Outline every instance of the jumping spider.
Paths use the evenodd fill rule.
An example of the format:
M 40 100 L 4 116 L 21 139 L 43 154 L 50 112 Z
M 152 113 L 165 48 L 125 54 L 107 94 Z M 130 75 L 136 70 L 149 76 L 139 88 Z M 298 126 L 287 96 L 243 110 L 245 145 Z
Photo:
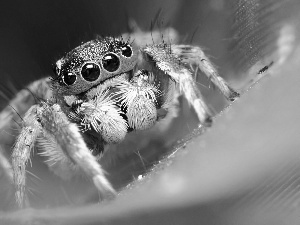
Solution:
M 200 69 L 228 100 L 232 101 L 239 96 L 218 74 L 210 61 L 199 46 L 169 44 L 165 43 L 138 46 L 121 38 L 99 37 L 96 39 L 82 44 L 68 53 L 55 63 L 55 75 L 52 79 L 46 78 L 34 82 L 28 88 L 38 98 L 44 100 L 30 107 L 23 119 L 22 128 L 13 148 L 12 159 L 13 177 L 16 190 L 15 196 L 19 207 L 24 207 L 26 203 L 25 178 L 26 165 L 30 159 L 31 152 L 35 144 L 42 146 L 43 152 L 48 158 L 47 163 L 55 172 L 55 168 L 70 170 L 83 171 L 92 181 L 101 194 L 105 196 L 114 195 L 115 191 L 106 178 L 101 166 L 97 161 L 106 145 L 122 142 L 127 133 L 133 130 L 144 130 L 153 126 L 157 121 L 165 119 L 170 111 L 177 107 L 176 95 L 182 94 L 196 113 L 201 125 L 208 126 L 212 123 L 212 115 L 201 94 L 197 87 L 194 74 L 198 73 Z

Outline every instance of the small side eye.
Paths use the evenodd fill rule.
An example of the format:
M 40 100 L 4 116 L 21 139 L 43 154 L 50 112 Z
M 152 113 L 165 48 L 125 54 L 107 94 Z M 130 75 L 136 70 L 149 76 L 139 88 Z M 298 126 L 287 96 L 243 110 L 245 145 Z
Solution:
M 62 63 L 61 60 L 58 60 L 54 65 L 53 63 L 53 68 L 52 66 L 54 74 L 58 77 L 59 75 L 60 77 Z
M 102 64 L 103 68 L 109 72 L 114 72 L 118 70 L 120 65 L 120 61 L 117 55 L 116 55 L 112 53 L 107 53 L 107 54 L 103 56 L 102 60 Z
M 60 75 L 60 69 L 55 63 L 52 68 L 55 75 L 58 76 Z
M 69 86 L 70 85 L 74 84 L 76 82 L 77 76 L 70 72 L 68 73 L 67 74 L 62 76 L 62 79 L 65 84 Z
M 129 45 L 125 45 L 121 47 L 121 52 L 123 56 L 127 57 L 131 57 L 132 55 L 132 49 Z
M 81 74 L 83 78 L 84 79 L 91 82 L 97 80 L 100 75 L 100 69 L 99 65 L 98 65 L 94 63 L 88 63 L 84 64 L 84 65 L 81 70 Z

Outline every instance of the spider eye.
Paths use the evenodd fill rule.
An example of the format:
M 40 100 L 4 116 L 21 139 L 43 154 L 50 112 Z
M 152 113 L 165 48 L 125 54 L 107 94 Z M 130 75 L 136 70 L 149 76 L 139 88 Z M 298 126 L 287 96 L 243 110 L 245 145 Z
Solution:
M 65 84 L 69 86 L 70 85 L 74 84 L 75 83 L 77 78 L 75 74 L 74 76 L 74 74 L 70 72 L 68 73 L 67 74 L 62 76 L 62 79 Z
M 60 72 L 60 70 L 57 65 L 53 65 L 53 68 L 52 68 L 55 75 L 58 76 L 59 76 Z
M 129 45 L 125 45 L 121 47 L 121 52 L 123 56 L 127 57 L 131 57 L 132 55 L 132 49 Z
M 87 81 L 91 81 L 90 82 L 97 80 L 100 75 L 100 68 L 97 64 L 93 63 L 86 63 L 82 68 L 81 70 L 81 74 L 83 78 Z
M 113 53 L 109 53 L 105 55 L 104 55 L 102 59 L 102 62 L 103 68 L 109 72 L 113 72 L 118 70 L 120 65 L 120 61 L 118 57 L 114 54 Z

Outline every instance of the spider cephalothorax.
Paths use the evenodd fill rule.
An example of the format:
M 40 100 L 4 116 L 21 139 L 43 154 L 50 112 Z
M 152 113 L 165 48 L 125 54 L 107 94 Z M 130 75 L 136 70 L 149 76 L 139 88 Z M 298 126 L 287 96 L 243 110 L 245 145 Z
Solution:
M 14 146 L 12 157 L 13 172 L 16 189 L 16 200 L 21 208 L 26 202 L 26 190 L 25 173 L 26 165 L 30 158 L 30 153 L 36 142 L 41 148 L 44 155 L 48 157 L 48 165 L 57 174 L 67 174 L 56 171 L 68 171 L 69 175 L 79 170 L 83 171 L 94 183 L 101 195 L 110 195 L 116 192 L 107 180 L 102 169 L 94 155 L 102 152 L 105 145 L 121 142 L 129 131 L 147 129 L 153 126 L 156 122 L 168 116 L 177 116 L 170 112 L 178 107 L 176 99 L 181 93 L 185 97 L 190 105 L 195 110 L 201 125 L 211 125 L 212 115 L 197 87 L 194 74 L 201 70 L 229 100 L 234 100 L 238 95 L 218 74 L 200 47 L 187 45 L 174 45 L 165 43 L 142 46 L 135 46 L 118 38 L 105 37 L 93 40 L 83 44 L 66 54 L 66 56 L 57 61 L 55 67 L 55 76 L 50 80 L 46 78 L 35 82 L 28 87 L 39 99 L 45 99 L 38 104 L 33 105 L 29 108 L 23 119 L 23 126 Z M 22 97 L 16 101 L 22 101 Z
M 109 37 L 107 38 L 98 38 L 83 44 L 79 46 L 70 52 L 64 57 L 56 62 L 55 72 L 58 76 L 54 79 L 58 81 L 53 84 L 57 92 L 65 95 L 82 93 L 87 90 L 105 80 L 114 76 L 133 69 L 137 60 L 137 50 L 132 47 L 129 43 L 119 39 Z
M 128 43 L 116 38 L 98 38 L 82 45 L 74 49 L 63 58 L 57 61 L 55 70 L 57 77 L 54 78 L 52 84 L 54 97 L 56 100 L 62 98 L 60 101 L 67 106 L 61 108 L 72 121 L 79 125 L 83 133 L 92 130 L 100 134 L 100 139 L 106 143 L 117 143 L 123 140 L 126 134 L 128 129 L 146 129 L 152 126 L 157 119 L 156 111 L 157 99 L 159 95 L 158 81 L 150 78 L 151 73 L 145 70 L 137 70 L 137 50 Z

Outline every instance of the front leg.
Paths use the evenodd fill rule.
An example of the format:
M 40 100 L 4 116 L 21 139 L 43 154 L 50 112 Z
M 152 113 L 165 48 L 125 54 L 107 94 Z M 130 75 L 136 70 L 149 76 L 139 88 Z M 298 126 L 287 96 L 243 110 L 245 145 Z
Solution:
M 23 122 L 23 127 L 21 131 L 13 148 L 12 159 L 12 163 L 14 179 L 14 183 L 16 188 L 15 198 L 17 203 L 20 208 L 22 208 L 27 204 L 26 201 L 25 189 L 26 181 L 26 165 L 30 158 L 31 151 L 33 148 L 36 140 L 41 130 L 41 126 L 38 120 L 38 114 L 39 106 L 33 105 L 28 111 L 25 115 Z
M 191 67 L 196 66 L 195 73 L 197 74 L 199 68 L 208 78 L 220 91 L 228 100 L 233 101 L 237 98 L 239 97 L 239 93 L 232 89 L 226 82 L 222 77 L 220 77 L 216 69 L 200 47 L 196 46 L 186 45 L 172 45 L 171 48 L 174 55 L 179 58 L 182 62 L 187 64 L 191 66 Z
M 20 130 L 19 124 L 22 124 L 22 119 L 30 108 L 31 107 L 41 100 L 50 99 L 52 94 L 52 91 L 50 87 L 50 78 L 43 78 L 29 84 L 27 87 L 19 91 L 14 98 L 9 101 L 6 107 L 1 110 L 0 115 L 0 130 L 4 130 L 10 133 L 8 136 L 5 131 L 1 133 L 1 144 L 7 146 L 12 146 L 15 142 L 15 136 L 17 132 L 14 132 Z
M 51 106 L 46 103 L 42 104 L 43 109 L 41 114 L 39 115 L 42 127 L 44 131 L 53 136 L 57 143 L 69 158 L 83 170 L 87 176 L 91 178 L 102 196 L 109 197 L 113 196 L 116 194 L 114 189 L 106 178 L 104 172 L 99 164 L 96 159 L 88 148 L 83 138 L 77 125 L 70 122 L 68 118 L 57 103 Z
M 184 95 L 189 103 L 195 110 L 199 120 L 202 125 L 210 126 L 212 119 L 211 120 L 212 114 L 208 107 L 204 101 L 201 92 L 199 91 L 191 73 L 183 63 L 172 53 L 171 46 L 163 43 L 161 44 L 148 46 L 142 49 L 141 50 L 143 54 L 144 62 L 145 60 L 144 66 L 147 65 L 150 71 L 153 70 L 153 67 L 156 67 L 164 73 L 168 75 L 179 87 L 179 91 Z
M 62 111 L 58 104 L 50 105 L 44 102 L 39 105 L 33 105 L 24 117 L 24 126 L 21 131 L 14 146 L 12 157 L 12 162 L 14 177 L 14 182 L 16 189 L 16 200 L 20 208 L 23 208 L 26 204 L 25 191 L 26 179 L 26 165 L 30 158 L 30 154 L 38 136 L 41 134 L 44 136 L 50 136 L 54 138 L 56 142 L 68 157 L 84 171 L 89 178 L 90 176 L 101 195 L 105 195 L 106 197 L 115 195 L 115 191 L 107 180 L 101 167 L 86 145 L 82 136 L 76 124 L 70 122 L 67 117 Z

